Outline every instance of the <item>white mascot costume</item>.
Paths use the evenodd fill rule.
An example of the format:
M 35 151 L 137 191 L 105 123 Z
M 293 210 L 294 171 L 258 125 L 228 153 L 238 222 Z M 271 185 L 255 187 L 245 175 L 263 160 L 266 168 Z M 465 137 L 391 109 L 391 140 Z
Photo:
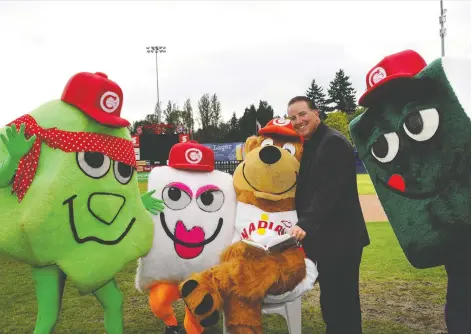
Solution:
M 152 250 L 144 257 L 140 258 L 136 278 L 136 285 L 139 291 L 149 291 L 149 301 L 152 312 L 166 324 L 166 333 L 178 333 L 180 329 L 171 304 L 181 297 L 177 286 L 193 273 L 202 271 L 218 263 L 221 252 L 231 243 L 235 233 L 236 196 L 231 175 L 214 169 L 214 154 L 211 149 L 194 141 L 173 145 L 169 157 L 169 166 L 154 168 L 150 174 L 148 182 L 148 191 L 155 190 L 155 196 L 163 199 L 165 206 L 164 211 L 154 217 L 154 236 Z M 203 328 L 186 308 L 184 327 L 188 334 L 203 333 Z

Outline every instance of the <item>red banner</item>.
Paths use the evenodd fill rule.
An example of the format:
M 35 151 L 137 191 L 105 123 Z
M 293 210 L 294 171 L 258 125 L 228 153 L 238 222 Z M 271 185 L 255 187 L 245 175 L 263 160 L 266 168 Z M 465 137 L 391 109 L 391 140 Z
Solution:
M 190 139 L 190 138 L 189 134 L 179 134 L 179 142 L 182 143 L 188 142 Z
M 132 138 L 133 143 L 134 147 L 139 148 L 140 144 L 140 136 L 136 135 L 133 135 Z

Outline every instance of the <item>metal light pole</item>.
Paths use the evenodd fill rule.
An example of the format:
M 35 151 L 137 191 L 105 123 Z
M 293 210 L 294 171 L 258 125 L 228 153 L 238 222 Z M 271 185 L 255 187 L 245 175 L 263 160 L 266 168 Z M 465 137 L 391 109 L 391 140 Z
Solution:
M 441 54 L 443 58 L 445 55 L 445 43 L 444 38 L 446 34 L 446 27 L 445 29 L 444 24 L 446 21 L 446 15 L 447 9 L 443 9 L 443 2 L 444 1 L 440 0 L 440 14 L 439 20 L 441 28 L 440 30 L 441 44 Z
M 158 123 L 161 123 L 161 111 L 159 95 L 158 71 L 158 66 L 157 57 L 158 53 L 166 53 L 166 47 L 164 46 L 148 46 L 147 48 L 146 46 L 147 52 L 148 53 L 155 53 L 156 66 L 156 70 L 157 90 L 157 102 L 156 107 L 158 115 Z

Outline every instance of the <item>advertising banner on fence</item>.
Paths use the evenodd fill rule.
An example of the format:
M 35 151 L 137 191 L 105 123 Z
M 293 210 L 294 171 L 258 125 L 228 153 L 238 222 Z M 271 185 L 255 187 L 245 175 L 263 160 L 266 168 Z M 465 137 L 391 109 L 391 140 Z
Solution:
M 216 161 L 230 161 L 241 160 L 243 159 L 243 155 L 244 143 L 240 142 L 236 142 L 232 143 L 208 143 L 202 144 L 210 148 L 214 151 Z

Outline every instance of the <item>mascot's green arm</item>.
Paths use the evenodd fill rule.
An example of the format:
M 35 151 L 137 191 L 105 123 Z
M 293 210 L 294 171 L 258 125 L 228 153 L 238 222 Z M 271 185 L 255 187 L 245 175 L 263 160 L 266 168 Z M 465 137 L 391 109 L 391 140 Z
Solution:
M 141 196 L 142 202 L 146 210 L 155 215 L 156 215 L 164 210 L 164 206 L 163 201 L 152 197 L 152 194 L 157 190 L 153 190 L 147 193 L 146 193 Z
M 22 157 L 29 152 L 37 136 L 33 135 L 30 139 L 26 139 L 24 134 L 25 124 L 21 125 L 18 133 L 14 124 L 13 125 L 5 129 L 5 134 L 0 133 L 0 139 L 3 144 L 4 148 L 0 150 L 0 154 L 4 156 L 3 160 L 0 164 L 0 187 L 6 187 L 10 185 L 18 165 Z M 1 154 L 5 152 L 4 147 L 7 154 Z

